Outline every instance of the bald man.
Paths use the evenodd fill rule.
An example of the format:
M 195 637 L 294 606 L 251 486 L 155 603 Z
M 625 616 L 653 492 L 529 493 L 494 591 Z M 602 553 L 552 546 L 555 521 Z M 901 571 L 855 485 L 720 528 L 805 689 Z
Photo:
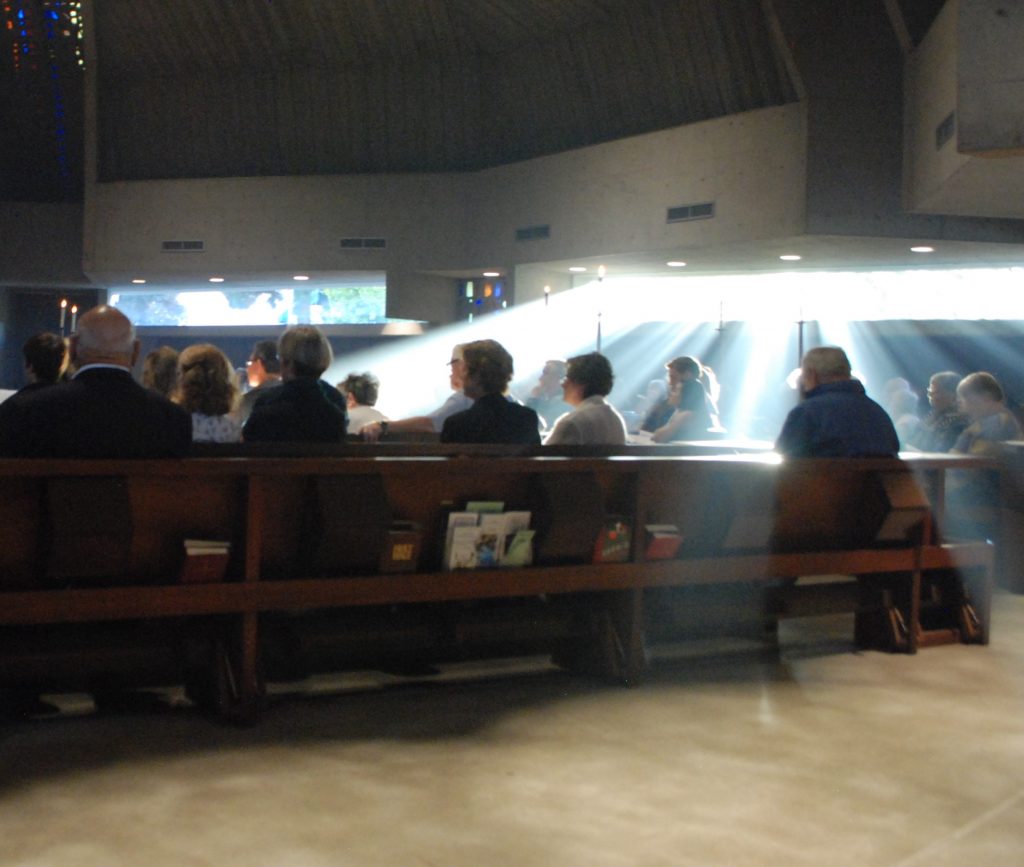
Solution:
M 140 345 L 130 320 L 114 307 L 98 306 L 80 317 L 77 331 L 69 340 L 69 353 L 77 371 L 72 380 L 35 393 L 4 420 L 0 432 L 0 455 L 14 457 L 140 458 L 184 456 L 191 445 L 191 417 L 185 410 L 135 382 L 130 372 L 139 355 Z
M 868 397 L 860 381 L 852 377 L 850 363 L 845 352 L 840 347 L 818 347 L 808 351 L 802 360 L 800 380 L 802 402 L 788 414 L 776 443 L 776 452 L 791 457 L 893 457 L 899 452 L 899 441 L 892 420 L 882 407 Z

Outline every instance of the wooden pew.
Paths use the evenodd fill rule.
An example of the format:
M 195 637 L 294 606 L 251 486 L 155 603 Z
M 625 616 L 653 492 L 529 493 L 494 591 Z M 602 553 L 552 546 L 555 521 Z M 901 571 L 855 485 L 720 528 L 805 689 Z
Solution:
M 672 604 L 662 589 L 745 583 L 765 587 L 769 614 L 792 615 L 813 609 L 813 599 L 835 604 L 837 592 L 791 584 L 798 575 L 858 575 L 853 600 L 860 642 L 913 652 L 921 645 L 957 637 L 988 641 L 992 547 L 983 541 L 945 542 L 940 535 L 945 473 L 951 469 L 973 471 L 991 466 L 978 459 L 926 456 L 895 460 L 781 462 L 766 456 L 685 457 L 639 455 L 628 449 L 614 455 L 465 447 L 429 453 L 339 456 L 200 458 L 171 461 L 1 461 L 0 470 L 0 634 L 14 630 L 76 624 L 147 622 L 171 643 L 181 641 L 190 659 L 164 676 L 186 674 L 199 663 L 216 706 L 228 717 L 251 718 L 260 710 L 263 666 L 273 663 L 272 617 L 293 613 L 492 600 L 552 599 L 549 635 L 561 635 L 573 661 L 629 682 L 638 679 L 645 664 L 645 630 L 657 606 Z M 540 526 L 536 565 L 523 568 L 451 572 L 439 569 L 444 510 L 470 499 L 503 500 L 511 508 L 530 508 Z M 346 532 L 361 508 L 381 498 L 391 514 L 424 527 L 423 551 L 417 573 L 381 575 L 362 564 L 352 573 L 336 550 L 310 551 L 332 532 Z M 968 577 L 969 595 L 951 600 L 958 611 L 969 598 L 977 623 L 929 630 L 921 612 L 929 577 L 955 571 Z M 227 539 L 233 548 L 224 581 L 208 584 L 179 584 L 183 538 Z M 589 554 L 602 515 L 620 515 L 632 528 L 634 543 L 626 563 L 592 563 Z M 644 524 L 675 523 L 685 538 L 677 559 L 646 562 L 642 541 Z M 566 501 L 591 503 L 589 524 L 559 550 L 550 542 L 578 516 L 563 506 L 545 515 L 546 504 Z M 16 678 L 19 659 L 0 644 L 0 677 Z M 485 632 L 487 607 L 477 611 L 476 628 Z

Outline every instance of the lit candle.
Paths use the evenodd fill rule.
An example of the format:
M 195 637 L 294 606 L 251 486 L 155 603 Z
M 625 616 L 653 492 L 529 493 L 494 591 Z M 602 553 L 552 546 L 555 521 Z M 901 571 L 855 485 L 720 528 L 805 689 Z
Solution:
M 551 289 L 550 285 L 545 285 L 544 288 L 545 306 L 548 306 Z
M 78 308 L 77 305 L 73 305 L 71 309 L 71 331 L 75 332 L 76 328 Z
M 60 327 L 62 334 L 65 327 L 65 323 L 67 303 L 67 299 L 61 299 L 60 304 Z

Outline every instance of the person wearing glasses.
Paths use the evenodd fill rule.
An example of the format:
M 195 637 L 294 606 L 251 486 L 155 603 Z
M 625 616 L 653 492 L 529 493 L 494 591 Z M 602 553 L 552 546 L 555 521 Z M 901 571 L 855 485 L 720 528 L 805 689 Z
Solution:
M 951 371 L 942 371 L 931 376 L 927 391 L 927 396 L 931 409 L 909 441 L 910 446 L 923 452 L 948 452 L 956 443 L 959 436 L 970 423 L 970 419 L 958 409 L 957 396 L 957 387 L 961 378 L 958 373 Z
M 447 419 L 456 413 L 467 409 L 472 406 L 474 400 L 463 391 L 465 368 L 463 351 L 466 344 L 457 344 L 453 349 L 448 365 L 450 386 L 453 392 L 442 405 L 429 414 L 391 421 L 383 420 L 369 423 L 360 428 L 359 435 L 366 441 L 375 442 L 385 437 L 390 433 L 413 433 L 440 434 Z
M 270 390 L 280 386 L 282 382 L 277 342 L 273 340 L 261 340 L 254 345 L 249 359 L 246 364 L 246 377 L 248 381 L 249 389 L 241 398 L 234 416 L 242 426 L 249 417 L 256 402 Z
M 538 415 L 535 411 L 509 399 L 506 393 L 514 372 L 512 355 L 495 340 L 479 340 L 463 345 L 463 389 L 466 396 L 473 400 L 472 406 L 451 416 L 444 422 L 441 434 L 441 443 L 526 444 L 540 444 Z

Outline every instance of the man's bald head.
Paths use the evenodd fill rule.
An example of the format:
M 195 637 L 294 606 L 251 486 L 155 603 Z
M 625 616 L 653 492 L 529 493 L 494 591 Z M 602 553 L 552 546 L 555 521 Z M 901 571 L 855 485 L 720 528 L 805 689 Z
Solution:
M 140 344 L 135 335 L 134 327 L 129 319 L 116 308 L 102 305 L 88 311 L 79 319 L 77 331 L 70 339 L 72 357 L 79 368 L 89 364 L 111 364 L 131 368 L 137 359 Z

